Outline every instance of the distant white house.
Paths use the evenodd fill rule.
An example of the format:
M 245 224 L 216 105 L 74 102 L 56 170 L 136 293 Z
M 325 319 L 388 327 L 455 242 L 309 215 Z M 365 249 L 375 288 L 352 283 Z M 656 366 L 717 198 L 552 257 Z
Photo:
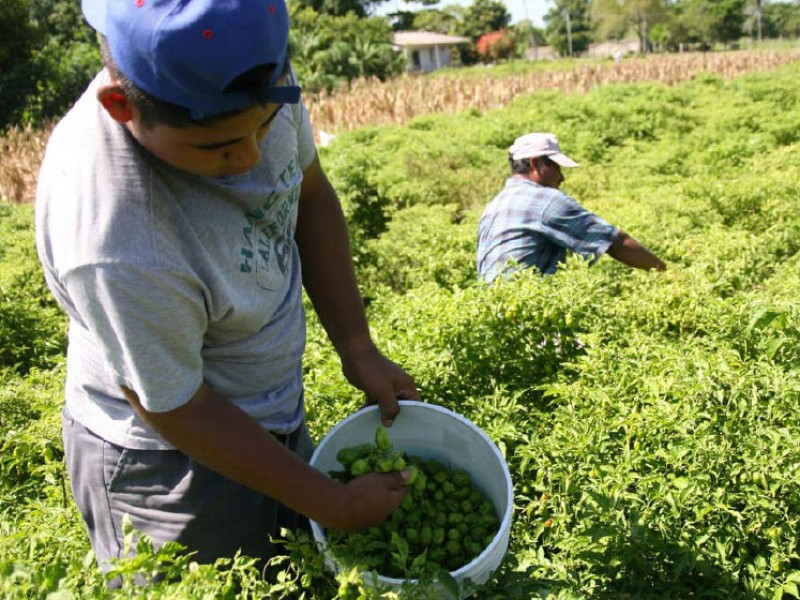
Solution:
M 639 53 L 640 48 L 640 44 L 638 40 L 622 40 L 618 41 L 608 41 L 589 45 L 588 55 L 591 57 L 600 58 L 613 58 L 618 59 L 626 55 Z
M 443 67 L 451 66 L 453 52 L 456 46 L 471 41 L 466 37 L 454 36 L 424 31 L 399 31 L 394 33 L 392 42 L 395 47 L 404 52 L 407 59 L 407 70 L 412 71 L 430 72 Z
M 610 41 L 590 44 L 588 50 L 580 55 L 598 58 L 612 58 L 618 60 L 627 55 L 631 54 L 635 54 L 639 52 L 639 42 L 636 40 L 624 40 L 620 41 Z M 530 47 L 525 49 L 525 58 L 529 60 L 552 60 L 561 57 L 553 46 L 539 46 L 537 47 Z
M 527 60 L 553 60 L 559 58 L 559 55 L 553 46 L 538 46 L 534 47 L 530 47 L 525 49 L 524 55 Z

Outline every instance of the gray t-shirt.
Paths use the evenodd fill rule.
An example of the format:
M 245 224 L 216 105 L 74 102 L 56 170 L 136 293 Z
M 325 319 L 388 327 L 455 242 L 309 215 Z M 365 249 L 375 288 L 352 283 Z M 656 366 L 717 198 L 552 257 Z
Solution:
M 310 165 L 316 152 L 308 113 L 303 105 L 284 105 L 262 143 L 262 160 L 246 174 L 217 181 L 174 169 L 146 152 L 121 125 L 110 118 L 95 97 L 97 88 L 105 73 L 101 73 L 52 133 L 41 168 L 36 200 L 36 241 L 48 285 L 69 316 L 66 402 L 73 417 L 102 438 L 128 448 L 161 449 L 172 447 L 138 416 L 121 394 L 120 385 L 136 390 L 145 409 L 161 413 L 186 404 L 203 381 L 230 399 L 268 429 L 282 434 L 294 430 L 303 419 L 302 356 L 306 342 L 299 254 L 294 238 L 302 171 Z

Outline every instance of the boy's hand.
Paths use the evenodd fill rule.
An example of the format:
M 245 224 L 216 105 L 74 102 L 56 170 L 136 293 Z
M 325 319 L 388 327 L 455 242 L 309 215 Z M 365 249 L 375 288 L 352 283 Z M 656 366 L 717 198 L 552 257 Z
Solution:
M 385 474 L 372 473 L 352 480 L 343 486 L 343 494 L 341 498 L 341 507 L 328 523 L 321 523 L 324 527 L 344 531 L 354 531 L 383 524 L 399 506 L 412 487 L 406 483 L 410 473 L 407 469 L 402 471 Z
M 420 396 L 413 378 L 398 365 L 383 355 L 375 346 L 370 344 L 370 346 L 350 355 L 342 361 L 343 371 L 349 382 L 366 394 L 366 404 L 379 404 L 382 415 L 382 424 L 387 427 L 391 426 L 400 409 L 397 399 L 421 400 Z

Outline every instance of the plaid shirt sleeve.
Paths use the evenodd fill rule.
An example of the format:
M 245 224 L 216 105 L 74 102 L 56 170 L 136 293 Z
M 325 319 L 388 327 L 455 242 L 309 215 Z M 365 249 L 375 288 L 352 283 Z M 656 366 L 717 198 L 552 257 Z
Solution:
M 542 214 L 541 228 L 540 233 L 547 236 L 555 243 L 571 250 L 586 258 L 592 258 L 592 263 L 608 250 L 610 246 L 619 235 L 619 229 L 604 220 L 595 214 L 588 211 L 567 195 L 559 191 L 550 201 Z

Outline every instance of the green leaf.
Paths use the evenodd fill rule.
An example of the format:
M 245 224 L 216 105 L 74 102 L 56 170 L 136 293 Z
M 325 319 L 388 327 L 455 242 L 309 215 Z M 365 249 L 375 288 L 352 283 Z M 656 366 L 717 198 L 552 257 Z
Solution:
M 456 599 L 460 597 L 460 587 L 458 581 L 453 577 L 451 573 L 445 570 L 441 570 L 436 574 L 436 578 L 451 596 Z

